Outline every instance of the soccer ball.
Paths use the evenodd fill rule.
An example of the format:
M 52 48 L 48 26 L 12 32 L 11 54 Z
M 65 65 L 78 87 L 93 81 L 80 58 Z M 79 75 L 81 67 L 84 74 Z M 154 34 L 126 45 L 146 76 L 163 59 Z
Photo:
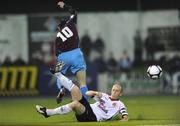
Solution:
M 158 79 L 162 74 L 162 68 L 158 65 L 152 65 L 148 67 L 147 71 L 147 75 L 152 79 Z

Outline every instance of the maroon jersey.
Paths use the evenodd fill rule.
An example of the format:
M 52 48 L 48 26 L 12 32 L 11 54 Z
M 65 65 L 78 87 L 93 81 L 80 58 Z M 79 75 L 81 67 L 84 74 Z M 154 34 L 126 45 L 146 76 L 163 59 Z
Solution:
M 70 19 L 69 19 L 63 27 L 61 27 L 61 29 L 57 34 L 55 41 L 55 47 L 57 56 L 60 52 L 64 52 L 72 50 L 79 47 L 79 38 L 77 30 L 76 25 L 73 20 L 74 20 L 75 16 L 76 15 L 71 15 Z

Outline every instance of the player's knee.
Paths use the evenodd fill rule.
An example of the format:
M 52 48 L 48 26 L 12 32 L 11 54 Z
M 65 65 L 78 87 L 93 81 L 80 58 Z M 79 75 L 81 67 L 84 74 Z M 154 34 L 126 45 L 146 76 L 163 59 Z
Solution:
M 72 91 L 73 91 L 77 92 L 80 91 L 79 87 L 74 84 L 73 89 L 72 87 Z
M 80 101 L 75 100 L 77 101 L 73 101 L 71 104 L 72 109 L 75 110 L 77 110 L 80 106 L 81 108 L 81 103 L 78 102 Z
M 74 85 L 71 91 L 72 100 L 75 101 L 77 100 L 78 102 L 82 97 L 82 95 L 80 91 L 79 87 L 78 87 L 75 85 Z
M 80 108 L 81 107 L 81 103 L 79 101 L 75 101 L 76 105 L 76 108 Z
M 74 103 L 74 107 L 73 110 L 77 113 L 75 114 L 79 114 L 77 115 L 81 114 L 85 112 L 85 106 L 80 103 L 79 101 L 72 101 L 74 102 L 73 105 Z

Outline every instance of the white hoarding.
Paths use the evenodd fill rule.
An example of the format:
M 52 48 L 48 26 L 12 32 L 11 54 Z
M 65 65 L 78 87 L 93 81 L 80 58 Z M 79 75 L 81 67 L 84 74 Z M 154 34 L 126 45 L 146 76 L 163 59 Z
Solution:
M 13 62 L 19 56 L 26 62 L 28 62 L 28 42 L 27 19 L 26 15 L 0 15 L 0 61 L 3 62 L 4 62 L 5 58 L 9 56 L 12 61 Z

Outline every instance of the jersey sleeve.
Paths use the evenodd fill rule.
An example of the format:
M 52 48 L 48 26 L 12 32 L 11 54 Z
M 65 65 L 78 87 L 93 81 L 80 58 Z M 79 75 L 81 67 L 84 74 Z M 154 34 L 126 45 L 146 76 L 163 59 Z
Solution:
M 71 22 L 71 21 L 75 23 L 76 25 L 77 21 L 77 11 L 76 10 L 72 8 L 73 7 L 65 4 L 64 7 L 64 9 L 70 13 L 71 14 L 68 21 L 66 22 Z
M 119 107 L 119 112 L 122 116 L 123 118 L 124 115 L 128 115 L 127 109 L 125 105 L 123 105 L 125 104 L 121 102 L 120 109 Z

